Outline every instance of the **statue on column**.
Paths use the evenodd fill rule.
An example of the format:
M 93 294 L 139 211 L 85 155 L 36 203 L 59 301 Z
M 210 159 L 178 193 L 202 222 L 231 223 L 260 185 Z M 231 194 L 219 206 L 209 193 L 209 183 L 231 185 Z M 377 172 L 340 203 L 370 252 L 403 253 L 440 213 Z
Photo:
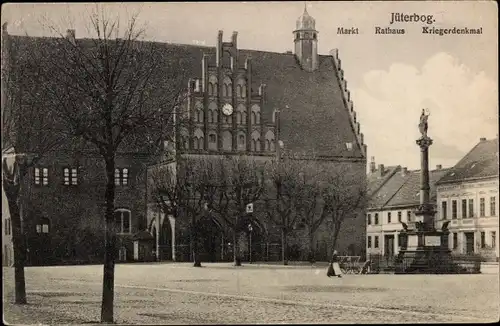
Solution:
M 426 115 L 425 109 L 422 109 L 422 112 L 420 117 L 419 130 L 423 137 L 427 137 L 428 123 L 428 118 L 430 114 L 431 113 L 427 113 Z

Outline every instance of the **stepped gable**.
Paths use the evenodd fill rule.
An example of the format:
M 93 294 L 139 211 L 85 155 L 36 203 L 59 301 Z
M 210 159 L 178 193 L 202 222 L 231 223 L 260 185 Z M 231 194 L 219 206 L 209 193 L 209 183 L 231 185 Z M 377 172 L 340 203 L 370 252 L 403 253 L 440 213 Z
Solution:
M 246 57 L 252 59 L 252 94 L 258 94 L 259 85 L 266 84 L 265 98 L 262 112 L 264 121 L 271 121 L 274 110 L 279 108 L 281 112 L 281 139 L 285 142 L 285 150 L 313 154 L 318 157 L 333 158 L 337 157 L 346 158 L 364 159 L 366 150 L 350 97 L 340 64 L 337 51 L 333 51 L 331 55 L 319 55 L 318 67 L 315 71 L 309 72 L 303 69 L 295 56 L 289 53 L 280 53 L 250 50 L 238 50 L 238 68 L 244 69 Z M 160 77 L 165 76 L 178 64 L 184 70 L 186 78 L 184 82 L 187 88 L 189 79 L 202 78 L 202 62 L 204 53 L 209 56 L 209 66 L 215 65 L 215 47 L 153 42 L 147 42 L 160 51 L 159 58 L 165 62 L 164 69 L 153 82 L 160 87 L 169 87 Z M 50 45 L 52 38 L 42 37 L 12 36 L 13 43 L 20 43 L 22 50 L 28 50 L 34 39 Z M 75 42 L 88 42 L 89 46 L 96 40 L 78 38 Z M 348 149 L 347 143 L 352 143 L 352 148 Z

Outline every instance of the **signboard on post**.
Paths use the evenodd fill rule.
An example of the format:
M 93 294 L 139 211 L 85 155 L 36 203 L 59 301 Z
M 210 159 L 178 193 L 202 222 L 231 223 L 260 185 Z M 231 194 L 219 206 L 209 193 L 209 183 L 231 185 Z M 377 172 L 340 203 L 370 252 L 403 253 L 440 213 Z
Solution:
M 253 213 L 253 203 L 250 203 L 246 205 L 246 213 Z

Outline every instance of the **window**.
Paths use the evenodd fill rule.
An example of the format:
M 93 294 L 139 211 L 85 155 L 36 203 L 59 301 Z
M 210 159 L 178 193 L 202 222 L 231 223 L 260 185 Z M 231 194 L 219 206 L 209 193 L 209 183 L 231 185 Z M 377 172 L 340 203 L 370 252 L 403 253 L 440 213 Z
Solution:
M 120 185 L 128 185 L 128 169 L 126 168 L 119 168 L 115 169 L 115 185 L 119 186 Z
M 377 225 L 378 225 L 379 219 L 378 213 L 375 213 L 375 217 L 374 224 Z
M 353 146 L 352 142 L 347 142 L 346 145 L 346 149 L 349 151 L 351 151 Z
M 238 143 L 240 146 L 244 146 L 245 144 L 245 137 L 244 135 L 240 135 L 239 134 Z
M 457 219 L 457 202 L 456 200 L 452 200 L 452 219 Z
M 367 214 L 367 224 L 370 225 L 371 225 L 371 214 Z
M 490 197 L 490 216 L 496 216 L 496 197 L 494 196 L 492 197 Z
M 371 236 L 368 236 L 367 239 L 367 247 L 370 248 L 372 247 L 372 243 L 371 240 L 372 240 Z
M 471 218 L 474 216 L 474 201 L 473 199 L 469 199 L 469 212 L 468 217 Z
M 48 185 L 48 168 L 40 168 L 36 167 L 35 169 L 34 167 L 34 181 L 35 185 Z
M 458 245 L 458 233 L 453 233 L 453 249 L 457 249 Z
M 379 238 L 378 236 L 374 236 L 374 248 L 379 248 Z
M 491 231 L 491 247 L 494 248 L 496 247 L 496 231 Z
M 49 221 L 47 218 L 43 218 L 37 223 L 36 227 L 36 231 L 38 234 L 43 233 L 47 234 L 48 232 L 49 234 Z
M 442 208 L 441 206 L 442 214 L 442 219 L 445 220 L 447 219 L 447 203 L 446 201 L 442 201 Z
M 78 172 L 77 168 L 64 168 L 63 173 L 64 171 L 64 185 L 77 185 L 78 183 Z
M 209 142 L 211 143 L 215 143 L 216 141 L 216 135 L 214 134 L 210 134 L 209 137 Z
M 126 209 L 117 209 L 115 212 L 115 222 L 116 232 L 120 234 L 127 234 L 131 232 L 131 214 L 130 210 Z
M 480 216 L 483 217 L 485 216 L 485 198 L 480 198 Z
M 400 211 L 397 213 L 398 217 L 398 222 L 401 223 L 402 221 L 402 212 Z
M 4 220 L 4 231 L 5 235 L 10 235 L 11 233 L 11 220 L 12 219 L 8 218 Z
M 410 222 L 411 220 L 411 211 L 407 211 L 407 222 Z
M 480 235 L 480 244 L 481 248 L 485 248 L 486 244 L 485 243 L 485 232 L 481 232 Z
M 466 217 L 467 211 L 467 201 L 468 200 L 464 199 L 462 201 L 462 218 L 466 218 L 467 216 Z
M 388 212 L 388 217 L 387 215 L 388 219 L 388 223 L 391 223 L 391 212 Z

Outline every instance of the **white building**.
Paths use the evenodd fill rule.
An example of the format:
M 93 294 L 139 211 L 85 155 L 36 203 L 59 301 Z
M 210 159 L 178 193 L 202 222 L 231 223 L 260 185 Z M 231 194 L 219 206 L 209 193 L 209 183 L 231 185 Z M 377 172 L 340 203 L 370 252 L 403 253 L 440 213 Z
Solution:
M 420 201 L 420 170 L 410 171 L 399 166 L 385 168 L 381 164 L 376 171 L 374 167 L 374 162 L 372 162 L 372 166 L 368 176 L 370 200 L 369 206 L 367 212 L 367 244 L 366 249 L 367 255 L 380 254 L 387 257 L 391 257 L 395 255 L 399 252 L 399 234 L 402 229 L 402 222 L 406 223 L 414 221 L 414 212 L 418 208 Z M 430 171 L 431 202 L 435 202 L 436 195 L 435 184 L 448 170 L 438 165 L 435 170 Z
M 438 214 L 436 220 L 436 228 L 440 228 L 444 222 L 451 221 L 448 227 L 450 231 L 449 246 L 455 253 L 478 253 L 489 258 L 498 260 L 499 254 L 498 234 L 499 226 L 499 205 L 498 201 L 499 183 L 498 168 L 499 164 L 498 151 L 498 139 L 488 140 L 481 138 L 480 142 L 463 158 L 438 182 L 437 191 Z

